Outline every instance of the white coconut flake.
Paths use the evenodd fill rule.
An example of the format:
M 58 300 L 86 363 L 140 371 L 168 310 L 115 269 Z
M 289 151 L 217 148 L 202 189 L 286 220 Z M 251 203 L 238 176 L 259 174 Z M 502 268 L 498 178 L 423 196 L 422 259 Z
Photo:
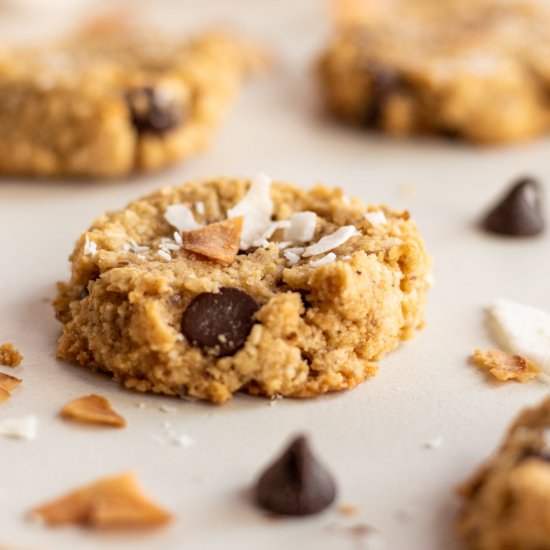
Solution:
M 159 250 L 156 251 L 157 255 L 162 259 L 167 261 L 171 261 L 172 257 L 171 257 L 170 253 L 164 250 L 159 249 Z
M 90 241 L 89 237 L 87 234 L 85 237 L 85 242 L 83 251 L 85 255 L 91 256 L 95 256 L 97 253 L 97 243 L 93 241 Z
M 316 243 L 307 247 L 303 254 L 304 257 L 308 257 L 325 253 L 344 244 L 347 240 L 356 234 L 357 230 L 353 225 L 340 227 L 339 229 L 332 233 L 323 237 Z
M 350 206 L 351 205 L 351 201 L 350 197 L 346 195 L 342 195 L 342 201 L 346 206 Z
M 173 251 L 177 251 L 181 249 L 181 245 L 178 244 L 173 242 L 164 242 L 159 245 L 160 250 Z
M 35 416 L 31 415 L 21 417 L 5 419 L 0 422 L 0 435 L 12 438 L 26 440 L 32 440 L 36 439 L 37 431 L 37 420 Z
M 289 221 L 290 225 L 284 232 L 283 237 L 284 241 L 291 241 L 297 243 L 304 243 L 312 240 L 313 239 L 316 227 L 316 221 L 317 217 L 315 212 L 305 211 L 303 212 L 296 212 L 292 214 Z
M 488 309 L 492 331 L 495 337 L 505 350 L 529 359 L 543 370 L 546 374 L 550 374 L 550 314 L 540 309 L 503 299 L 497 299 Z
M 124 246 L 125 250 L 138 254 L 149 251 L 150 247 L 143 245 L 143 246 L 138 244 L 134 239 L 129 239 L 129 243 Z
M 172 436 L 172 443 L 181 447 L 190 447 L 195 445 L 196 441 L 190 436 L 186 434 L 180 434 L 178 435 Z
M 182 237 L 180 233 L 176 231 L 176 232 L 173 233 L 173 238 L 176 243 L 181 246 L 183 246 L 183 241 Z
M 336 256 L 337 255 L 332 252 L 331 252 L 320 258 L 315 260 L 312 260 L 308 263 L 313 267 L 319 267 L 332 263 L 336 260 Z
M 273 211 L 273 203 L 270 195 L 271 179 L 267 176 L 263 174 L 258 174 L 253 180 L 247 193 L 240 202 L 231 209 L 229 209 L 227 215 L 228 219 L 244 216 L 244 220 L 241 238 L 240 249 L 247 250 L 252 246 L 255 241 L 262 239 L 264 234 L 271 226 L 271 218 Z
M 301 247 L 295 247 L 293 248 L 288 248 L 283 251 L 283 253 L 289 265 L 295 265 L 301 258 L 302 253 L 304 252 L 305 248 Z
M 181 233 L 183 231 L 191 231 L 202 226 L 196 221 L 192 212 L 188 207 L 182 204 L 175 204 L 167 206 L 164 216 L 167 222 L 174 227 Z
M 377 227 L 387 223 L 387 219 L 385 215 L 381 210 L 376 212 L 368 212 L 364 214 L 364 217 L 372 226 Z
M 424 444 L 424 448 L 431 450 L 434 450 L 439 448 L 443 445 L 444 441 L 443 437 L 439 436 L 429 441 Z
M 285 249 L 295 244 L 290 241 L 281 241 L 277 243 L 277 244 L 280 250 L 281 250 Z
M 252 244 L 252 246 L 257 247 L 261 247 L 261 246 L 265 247 L 266 241 L 269 245 L 268 241 L 278 229 L 290 227 L 290 221 L 286 220 L 282 220 L 284 221 L 279 221 L 271 222 L 268 228 L 264 232 L 261 237 L 255 240 Z
M 351 255 L 345 255 L 341 257 L 341 260 L 344 261 L 348 261 L 353 258 L 352 257 Z
M 195 204 L 195 209 L 198 214 L 203 215 L 205 212 L 205 206 L 203 202 L 201 201 L 197 201 Z

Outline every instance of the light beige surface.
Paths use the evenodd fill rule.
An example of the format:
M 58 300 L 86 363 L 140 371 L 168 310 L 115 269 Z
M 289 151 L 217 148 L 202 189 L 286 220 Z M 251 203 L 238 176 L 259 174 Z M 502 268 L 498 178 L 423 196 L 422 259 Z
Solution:
M 13 373 L 25 380 L 0 411 L 0 419 L 31 413 L 39 418 L 36 442 L 0 439 L 0 543 L 31 550 L 161 549 L 357 549 L 357 539 L 338 527 L 365 522 L 380 530 L 390 550 L 456 550 L 453 522 L 457 504 L 453 490 L 493 448 L 520 407 L 534 403 L 550 390 L 541 383 L 489 385 L 483 375 L 467 363 L 467 356 L 477 347 L 490 347 L 481 307 L 501 296 L 550 310 L 549 236 L 531 241 L 509 241 L 482 235 L 473 226 L 476 218 L 512 178 L 525 173 L 547 178 L 550 139 L 507 149 L 478 149 L 436 141 L 399 142 L 335 126 L 319 117 L 305 67 L 322 46 L 325 30 L 319 5 L 312 0 L 283 10 L 279 0 L 263 0 L 261 12 L 256 2 L 236 0 L 226 9 L 240 12 L 223 16 L 219 2 L 203 2 L 200 8 L 184 9 L 188 2 L 173 3 L 188 25 L 194 11 L 217 19 L 240 20 L 282 51 L 279 73 L 252 85 L 240 100 L 211 150 L 184 167 L 118 184 L 90 184 L 3 180 L 0 184 L 0 340 L 13 340 L 25 354 L 24 364 Z M 97 215 L 165 184 L 217 174 L 248 175 L 259 171 L 309 187 L 314 181 L 343 186 L 350 195 L 411 210 L 435 259 L 436 286 L 431 290 L 425 331 L 381 362 L 379 375 L 351 392 L 308 401 L 281 400 L 272 406 L 260 399 L 240 396 L 222 408 L 130 393 L 87 371 L 55 360 L 53 351 L 60 328 L 50 307 L 55 282 L 68 276 L 67 257 L 79 232 Z M 176 523 L 155 535 L 93 534 L 74 529 L 52 530 L 25 522 L 24 511 L 81 484 L 130 468 L 137 472 L 147 493 L 179 516 Z M 341 502 L 358 506 L 358 516 L 344 519 L 335 509 L 317 518 L 279 521 L 266 520 L 250 503 L 246 492 L 258 472 L 292 433 L 309 431 L 320 454 L 337 475 Z M 61 406 L 72 398 L 94 392 L 104 394 L 130 423 L 123 432 L 65 423 L 56 417 Z M 168 438 L 164 422 L 195 439 L 194 447 L 161 446 L 153 436 Z M 440 448 L 427 450 L 424 443 L 443 437 Z M 1 18 L 2 24 L 14 29 L 13 19 Z M 176 408 L 171 413 L 158 410 L 162 404 Z

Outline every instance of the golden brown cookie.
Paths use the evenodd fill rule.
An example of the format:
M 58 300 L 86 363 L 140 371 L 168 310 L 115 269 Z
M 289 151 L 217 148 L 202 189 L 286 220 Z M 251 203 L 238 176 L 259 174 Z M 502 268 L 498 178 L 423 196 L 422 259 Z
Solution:
M 346 197 L 341 190 L 319 186 L 308 191 L 258 175 L 253 181 L 223 178 L 164 188 L 127 206 L 124 210 L 103 215 L 81 236 L 72 255 L 71 281 L 60 284 L 55 306 L 63 327 L 57 355 L 112 373 L 116 379 L 129 388 L 178 396 L 188 395 L 222 403 L 238 391 L 271 396 L 311 397 L 328 391 L 352 388 L 376 372 L 373 363 L 397 347 L 400 341 L 411 337 L 422 324 L 431 262 L 409 214 L 380 206 L 367 206 L 359 200 Z M 209 234 L 214 236 L 211 247 L 203 245 Z M 237 253 L 223 256 L 230 244 Z M 201 247 L 197 248 L 194 233 L 200 234 Z
M 460 533 L 466 542 L 467 548 L 474 550 L 530 550 L 550 548 L 550 398 L 538 406 L 524 410 L 512 426 L 499 449 L 460 490 L 464 500 L 459 526 Z
M 347 0 L 338 31 L 321 59 L 319 73 L 322 87 L 328 108 L 337 116 L 355 125 L 376 129 L 396 135 L 433 133 L 456 137 L 478 143 L 499 143 L 523 140 L 547 132 L 550 128 L 550 12 L 534 0 Z

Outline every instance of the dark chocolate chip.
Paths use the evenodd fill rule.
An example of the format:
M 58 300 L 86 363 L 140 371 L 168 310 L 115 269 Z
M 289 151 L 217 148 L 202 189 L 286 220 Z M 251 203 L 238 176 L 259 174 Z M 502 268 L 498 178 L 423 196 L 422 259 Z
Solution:
M 87 287 L 85 287 L 81 292 L 79 296 L 80 301 L 81 300 L 89 296 L 89 291 Z
M 532 178 L 524 178 L 515 183 L 499 203 L 489 211 L 483 221 L 483 228 L 490 232 L 510 236 L 536 236 L 544 231 L 545 223 L 542 210 L 540 185 Z
M 232 355 L 243 346 L 254 324 L 253 317 L 259 306 L 252 296 L 243 291 L 236 288 L 222 287 L 218 293 L 203 293 L 194 298 L 185 311 L 181 323 L 181 329 L 184 335 L 194 344 L 211 351 L 219 356 Z
M 256 485 L 255 492 L 256 501 L 264 509 L 282 515 L 306 515 L 319 513 L 334 502 L 336 495 L 336 485 L 331 475 L 312 453 L 307 439 L 303 436 L 298 436 L 285 451 L 260 477 Z
M 368 68 L 368 73 L 371 83 L 371 90 L 364 123 L 368 126 L 379 126 L 382 122 L 384 108 L 390 96 L 403 89 L 403 82 L 401 77 L 397 72 L 376 64 L 371 64 Z
M 144 86 L 128 91 L 126 98 L 130 111 L 131 120 L 138 133 L 142 133 L 163 134 L 177 127 L 182 121 L 184 117 L 184 109 L 183 105 L 167 97 L 151 86 Z
M 534 459 L 539 460 L 545 462 L 550 462 L 550 453 L 548 450 L 540 449 L 538 450 L 533 448 L 529 448 L 524 451 L 518 458 L 518 464 L 528 459 Z

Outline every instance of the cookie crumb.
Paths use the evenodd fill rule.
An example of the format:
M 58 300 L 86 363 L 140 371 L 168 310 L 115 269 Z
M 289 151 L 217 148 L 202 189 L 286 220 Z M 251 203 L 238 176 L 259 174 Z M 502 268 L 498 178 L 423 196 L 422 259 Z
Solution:
M 494 349 L 486 351 L 476 349 L 473 355 L 473 361 L 477 366 L 487 370 L 496 378 L 502 381 L 511 380 L 517 380 L 520 382 L 525 382 L 537 376 L 542 371 L 538 366 L 519 355 L 515 355 L 504 351 Z
M 424 448 L 431 450 L 434 450 L 439 448 L 443 445 L 444 441 L 443 436 L 439 436 L 429 441 L 424 444 Z
M 86 423 L 104 425 L 120 428 L 126 427 L 126 420 L 113 409 L 109 401 L 105 398 L 98 395 L 92 394 L 90 395 L 78 398 L 66 404 L 61 410 L 60 414 L 64 418 Z
M 31 511 L 31 515 L 39 518 L 46 524 L 51 526 L 68 525 L 72 524 L 95 528 L 152 528 L 164 525 L 171 519 L 171 514 L 161 508 L 146 497 L 139 488 L 136 477 L 133 473 L 129 472 L 112 477 L 103 479 L 76 490 L 60 498 L 40 506 Z
M 352 505 L 346 504 L 342 504 L 339 506 L 339 510 L 342 515 L 347 517 L 354 516 L 357 514 L 357 507 Z
M 8 342 L 0 345 L 0 364 L 5 366 L 12 367 L 16 367 L 20 365 L 23 357 L 17 348 L 15 348 L 11 342 Z

